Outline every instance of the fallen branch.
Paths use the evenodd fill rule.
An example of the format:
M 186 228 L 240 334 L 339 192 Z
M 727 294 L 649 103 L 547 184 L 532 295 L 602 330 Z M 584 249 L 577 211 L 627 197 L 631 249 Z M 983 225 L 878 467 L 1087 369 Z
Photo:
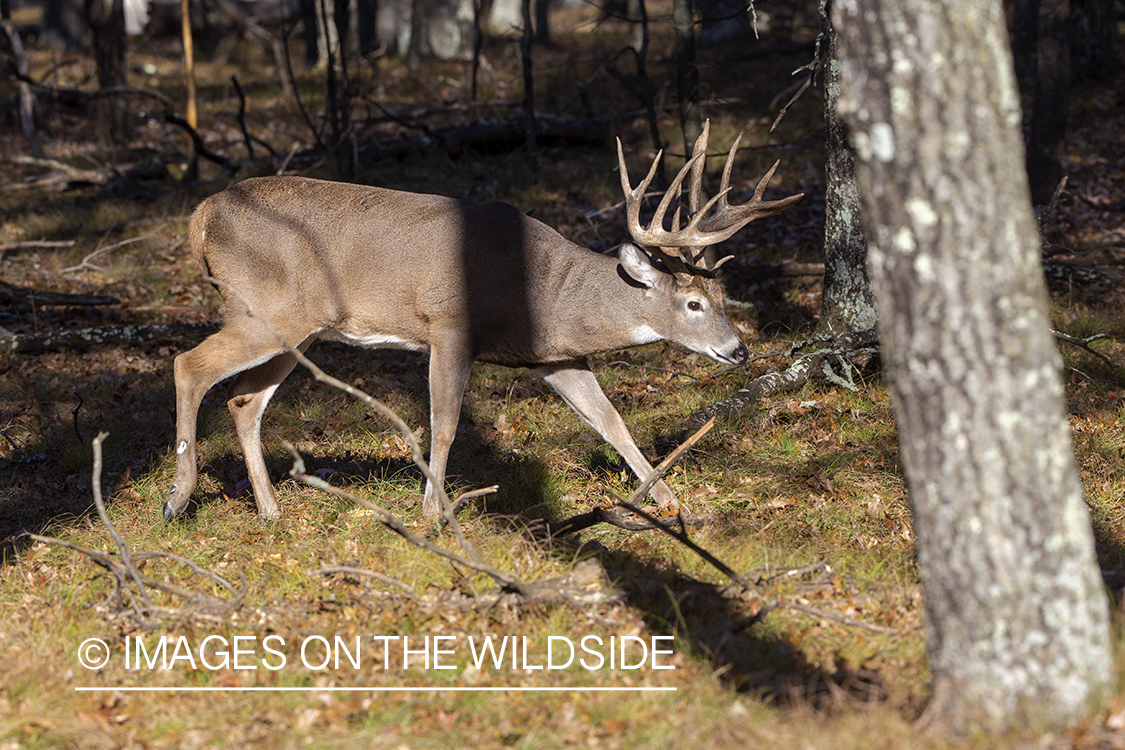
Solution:
M 756 614 L 737 622 L 732 626 L 735 632 L 746 629 L 762 621 L 769 612 L 779 609 L 786 609 L 799 612 L 835 622 L 851 627 L 855 627 L 879 633 L 890 634 L 896 634 L 901 632 L 897 629 L 868 623 L 807 605 L 776 600 L 761 607 Z
M 1052 329 L 1051 332 L 1056 338 L 1060 340 L 1078 347 L 1100 359 L 1108 368 L 1115 369 L 1114 363 L 1105 355 L 1092 349 L 1089 344 L 1095 341 L 1108 338 L 1107 334 L 1097 334 L 1081 339 L 1076 338 L 1064 333 Z
M 93 306 L 121 304 L 117 298 L 107 295 L 92 295 L 72 294 L 37 291 L 27 287 L 20 287 L 0 281 L 0 305 L 9 307 L 18 311 L 30 311 L 33 307 L 56 306 Z
M 64 176 L 68 184 L 75 183 L 101 185 L 107 184 L 117 173 L 111 169 L 83 169 L 52 159 L 23 156 L 0 156 L 0 161 L 16 164 L 47 169 Z
M 576 515 L 554 524 L 543 524 L 543 536 L 555 537 L 574 533 L 604 523 L 629 531 L 639 531 L 655 529 L 661 526 L 668 528 L 680 526 L 702 526 L 715 520 L 716 516 L 708 514 L 704 515 L 687 514 L 671 518 L 656 519 L 652 521 L 624 515 L 615 508 L 603 508 L 599 507 L 587 512 Z
M 92 261 L 101 257 L 112 251 L 136 242 L 142 241 L 151 237 L 159 232 L 165 225 L 161 224 L 147 234 L 123 240 L 105 247 L 97 246 L 95 250 L 85 256 L 78 265 L 61 269 L 55 272 L 60 274 L 91 270 L 93 271 L 106 272 L 104 268 L 93 264 Z
M 11 251 L 19 251 L 33 249 L 48 249 L 70 247 L 76 245 L 74 240 L 51 241 L 49 240 L 29 240 L 27 241 L 21 241 L 4 243 L 0 243 L 0 253 Z
M 303 459 L 292 444 L 287 441 L 283 441 L 284 446 L 294 458 L 294 463 L 289 473 L 293 478 L 308 485 L 367 508 L 372 511 L 379 522 L 411 544 L 445 558 L 459 565 L 489 576 L 500 585 L 502 589 L 525 596 L 530 591 L 524 582 L 484 562 L 474 552 L 472 558 L 450 551 L 409 530 L 403 521 L 382 507 L 366 499 L 333 485 L 318 477 L 306 474 Z M 427 464 L 425 471 L 430 472 Z
M 752 381 L 729 398 L 697 410 L 687 418 L 681 434 L 710 419 L 730 417 L 743 413 L 755 405 L 760 399 L 782 392 L 798 388 L 815 378 L 821 377 L 843 386 L 854 388 L 849 378 L 855 367 L 850 361 L 857 357 L 869 357 L 877 353 L 878 340 L 874 328 L 863 331 L 846 333 L 839 336 L 825 336 L 798 343 L 789 350 L 790 357 L 799 350 L 813 345 L 821 348 L 802 354 L 786 370 L 769 373 Z M 843 375 L 834 372 L 830 367 L 834 362 L 842 368 Z
M 32 354 L 65 349 L 83 349 L 94 346 L 117 345 L 168 344 L 185 345 L 197 343 L 207 336 L 218 331 L 221 325 L 217 323 L 176 323 L 170 324 L 136 325 L 111 325 L 72 330 L 62 330 L 24 334 L 0 335 L 0 353 Z

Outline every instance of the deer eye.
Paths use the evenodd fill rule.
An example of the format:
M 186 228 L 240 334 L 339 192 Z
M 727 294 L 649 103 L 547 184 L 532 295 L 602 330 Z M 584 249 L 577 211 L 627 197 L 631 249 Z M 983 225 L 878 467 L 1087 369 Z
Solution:
M 692 300 L 687 303 L 687 308 L 692 311 L 702 311 L 702 306 L 700 302 L 696 300 Z

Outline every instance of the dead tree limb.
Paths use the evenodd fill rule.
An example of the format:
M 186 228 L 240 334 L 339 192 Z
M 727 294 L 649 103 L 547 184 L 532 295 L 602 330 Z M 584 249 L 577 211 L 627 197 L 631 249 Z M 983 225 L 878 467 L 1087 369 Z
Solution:
M 760 399 L 782 392 L 795 389 L 816 378 L 823 378 L 842 386 L 854 388 L 850 378 L 855 368 L 851 361 L 858 357 L 869 357 L 877 353 L 878 340 L 874 328 L 863 331 L 846 333 L 839 336 L 819 336 L 791 347 L 790 356 L 811 346 L 820 347 L 800 355 L 787 369 L 770 373 L 754 380 L 728 398 L 698 410 L 688 417 L 681 434 L 710 419 L 736 416 L 752 408 Z M 835 372 L 832 368 L 834 364 L 841 368 L 842 373 Z
M 33 155 L 37 158 L 44 158 L 45 156 L 36 131 L 34 119 L 34 101 L 29 84 L 24 80 L 18 80 L 19 119 L 22 132 L 30 147 Z M 14 23 L 6 18 L 0 21 L 0 26 L 7 36 L 10 49 L 15 60 L 15 65 L 18 76 L 25 78 L 29 75 L 29 70 L 27 56 L 19 33 Z
M 207 336 L 218 331 L 221 324 L 213 323 L 177 323 L 171 324 L 137 325 L 111 325 L 75 330 L 63 330 L 5 336 L 0 336 L 0 353 L 32 354 L 65 349 L 83 349 L 94 346 L 119 345 L 168 344 L 185 345 L 197 343 Z
M 139 596 L 144 604 L 151 609 L 152 604 L 138 570 L 131 561 L 128 546 L 108 517 L 102 497 L 100 478 L 102 467 L 102 442 L 108 437 L 109 433 L 102 431 L 92 440 L 93 462 L 91 483 L 94 502 L 100 519 L 117 545 L 119 557 L 121 564 L 136 583 Z
M 1114 369 L 1115 367 L 1114 363 L 1105 355 L 1092 349 L 1089 344 L 1095 341 L 1108 338 L 1107 334 L 1096 334 L 1092 336 L 1080 339 L 1052 329 L 1051 332 L 1056 338 L 1060 340 L 1078 347 L 1098 358 L 1109 368 Z
M 484 562 L 474 552 L 473 559 L 448 550 L 409 530 L 403 521 L 382 507 L 366 499 L 335 486 L 320 478 L 306 474 L 303 459 L 290 442 L 284 440 L 283 445 L 294 458 L 294 464 L 289 473 L 294 479 L 338 497 L 344 498 L 373 511 L 380 523 L 412 545 L 447 559 L 466 568 L 488 575 L 505 590 L 525 596 L 529 591 L 524 582 Z M 426 471 L 430 470 L 427 464 Z
M 18 311 L 30 311 L 33 307 L 56 306 L 92 306 L 121 304 L 117 298 L 107 295 L 94 295 L 72 294 L 37 291 L 28 287 L 19 287 L 0 280 L 0 306 L 6 306 Z
M 624 530 L 633 531 L 651 530 L 661 526 L 672 528 L 680 525 L 689 526 L 702 526 L 715 520 L 716 516 L 708 514 L 701 515 L 687 514 L 672 518 L 658 518 L 655 522 L 623 514 L 616 508 L 603 508 L 599 507 L 587 512 L 576 515 L 554 524 L 543 524 L 543 536 L 556 537 L 574 533 L 605 523 Z
M 47 249 L 71 247 L 76 244 L 74 240 L 63 240 L 59 241 L 41 240 L 27 240 L 14 242 L 0 243 L 0 253 L 11 251 L 20 251 L 34 249 Z

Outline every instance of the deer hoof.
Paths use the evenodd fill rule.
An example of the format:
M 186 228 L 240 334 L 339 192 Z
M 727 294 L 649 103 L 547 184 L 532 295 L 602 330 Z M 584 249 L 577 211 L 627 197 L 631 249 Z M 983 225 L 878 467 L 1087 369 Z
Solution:
M 172 505 L 170 501 L 165 503 L 163 507 L 163 517 L 166 522 L 170 522 L 175 518 L 177 514 Z

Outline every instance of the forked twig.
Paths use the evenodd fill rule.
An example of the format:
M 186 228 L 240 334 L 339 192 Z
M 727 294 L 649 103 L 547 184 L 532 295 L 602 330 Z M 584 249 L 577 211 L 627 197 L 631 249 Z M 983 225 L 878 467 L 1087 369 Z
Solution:
M 1115 368 L 1114 363 L 1105 355 L 1092 349 L 1089 344 L 1095 341 L 1108 338 L 1107 334 L 1098 334 L 1080 339 L 1053 329 L 1051 331 L 1055 338 L 1078 347 L 1100 359 L 1108 367 L 1112 369 Z
M 152 607 L 152 603 L 148 595 L 140 573 L 131 562 L 128 547 L 123 539 L 109 519 L 102 497 L 100 478 L 102 467 L 102 443 L 109 433 L 102 431 L 92 440 L 93 456 L 92 483 L 93 498 L 98 513 L 101 520 L 118 546 L 120 560 L 125 569 L 133 579 L 137 586 L 140 597 L 147 607 Z
M 84 257 L 78 265 L 58 270 L 57 274 L 72 273 L 84 270 L 90 270 L 106 272 L 107 269 L 94 265 L 92 261 L 114 250 L 127 245 L 147 239 L 155 235 L 167 225 L 162 224 L 147 234 L 124 240 L 105 247 L 99 247 Z

